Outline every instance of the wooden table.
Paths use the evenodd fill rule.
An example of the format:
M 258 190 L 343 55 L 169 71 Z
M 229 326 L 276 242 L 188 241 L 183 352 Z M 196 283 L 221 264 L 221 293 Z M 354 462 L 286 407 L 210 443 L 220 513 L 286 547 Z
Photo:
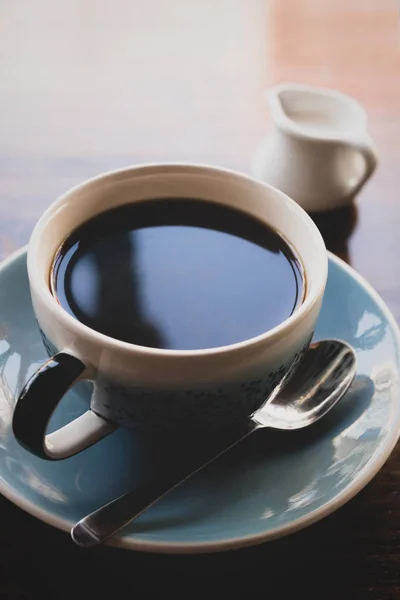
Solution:
M 252 155 L 270 124 L 262 90 L 282 80 L 336 87 L 357 97 L 369 111 L 371 133 L 379 149 L 381 161 L 378 171 L 357 200 L 356 206 L 319 221 L 329 247 L 344 257 L 377 288 L 395 314 L 400 319 L 400 40 L 399 17 L 393 0 L 147 0 L 84 0 L 19 2 L 3 0 L 0 13 L 0 254 L 4 257 L 27 241 L 36 218 L 59 194 L 77 182 L 105 170 L 143 161 L 184 160 L 217 164 L 248 172 Z M 248 599 L 257 593 L 276 598 L 302 596 L 379 599 L 400 598 L 400 477 L 398 448 L 376 478 L 349 504 L 325 520 L 289 538 L 250 549 L 218 555 L 184 557 L 145 555 L 104 548 L 91 552 L 77 550 L 66 535 L 34 519 L 2 498 L 0 502 L 0 594 L 4 598 L 134 597 L 160 597 L 168 592 L 188 599 L 201 590 L 214 598 L 216 584 L 223 584 L 226 595 Z

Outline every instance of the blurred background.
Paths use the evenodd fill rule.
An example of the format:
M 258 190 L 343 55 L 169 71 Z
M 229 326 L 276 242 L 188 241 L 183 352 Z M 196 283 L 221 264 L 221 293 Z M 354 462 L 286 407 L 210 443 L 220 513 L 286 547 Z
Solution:
M 332 215 L 320 225 L 329 232 L 338 226 L 344 230 L 334 235 L 336 250 L 367 276 L 400 317 L 400 305 L 391 292 L 389 282 L 392 277 L 400 278 L 400 261 L 397 273 L 385 271 L 385 255 L 395 251 L 394 236 L 384 234 L 400 217 L 396 209 L 400 158 L 399 17 L 393 0 L 173 0 L 95 0 L 56 2 L 49 0 L 1 0 L 0 31 L 0 258 L 27 242 L 36 218 L 57 196 L 71 186 L 102 171 L 139 162 L 171 160 L 200 161 L 249 172 L 253 154 L 271 124 L 263 92 L 276 82 L 289 81 L 332 87 L 355 96 L 368 110 L 370 131 L 378 147 L 381 160 L 379 168 L 358 199 L 362 213 Z M 365 236 L 380 239 L 372 256 L 366 247 Z M 356 229 L 357 233 L 343 249 L 336 246 Z

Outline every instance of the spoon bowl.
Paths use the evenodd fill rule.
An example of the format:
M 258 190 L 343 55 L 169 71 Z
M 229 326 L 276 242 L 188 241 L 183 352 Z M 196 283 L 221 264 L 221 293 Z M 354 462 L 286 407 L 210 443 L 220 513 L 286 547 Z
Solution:
M 263 406 L 254 414 L 253 419 L 262 427 L 289 430 L 299 429 L 312 424 L 327 414 L 342 397 L 353 381 L 356 371 L 356 359 L 355 354 L 351 347 L 341 341 L 335 340 L 325 340 L 311 345 L 298 368 L 292 376 L 282 382 Z

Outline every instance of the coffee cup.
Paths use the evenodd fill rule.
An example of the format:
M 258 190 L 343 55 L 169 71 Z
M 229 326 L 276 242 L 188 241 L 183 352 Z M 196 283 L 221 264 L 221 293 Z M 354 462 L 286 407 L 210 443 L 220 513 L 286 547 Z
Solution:
M 310 343 L 321 306 L 327 277 L 327 253 L 320 233 L 308 214 L 285 194 L 270 186 L 229 170 L 207 166 L 171 163 L 136 166 L 100 175 L 70 190 L 49 207 L 35 226 L 28 248 L 28 274 L 33 307 L 49 358 L 28 381 L 18 398 L 13 415 L 13 429 L 16 439 L 33 454 L 52 461 L 66 458 L 88 447 L 119 427 L 154 432 L 182 427 L 207 430 L 243 421 L 259 409 L 277 387 L 283 384 L 294 370 Z M 176 198 L 199 198 L 243 211 L 279 232 L 295 250 L 302 264 L 304 280 L 304 298 L 294 312 L 280 324 L 254 337 L 225 346 L 192 350 L 175 350 L 147 347 L 119 340 L 92 329 L 75 318 L 62 307 L 51 290 L 50 275 L 56 252 L 65 239 L 78 227 L 96 215 L 126 204 L 171 197 Z M 89 407 L 85 413 L 57 431 L 47 434 L 47 425 L 53 412 L 68 390 L 86 380 L 92 383 L 88 397 Z

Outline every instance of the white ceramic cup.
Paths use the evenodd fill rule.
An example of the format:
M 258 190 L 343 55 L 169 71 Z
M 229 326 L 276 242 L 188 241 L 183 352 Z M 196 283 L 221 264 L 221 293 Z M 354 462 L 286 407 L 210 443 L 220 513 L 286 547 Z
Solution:
M 28 251 L 28 272 L 33 306 L 50 358 L 30 379 L 21 393 L 14 410 L 13 431 L 19 442 L 36 455 L 54 460 L 68 457 L 86 448 L 121 425 L 129 428 L 164 429 L 183 425 L 187 428 L 209 427 L 247 418 L 258 409 L 287 374 L 291 372 L 310 343 L 323 298 L 327 275 L 327 254 L 321 235 L 311 219 L 298 205 L 280 191 L 240 174 L 218 168 L 185 164 L 157 164 L 128 168 L 101 175 L 72 189 L 50 206 L 37 223 L 31 238 Z M 63 309 L 49 290 L 49 276 L 56 251 L 71 232 L 95 215 L 115 207 L 134 202 L 168 197 L 199 198 L 239 209 L 257 217 L 281 233 L 295 250 L 302 263 L 306 280 L 304 301 L 286 321 L 259 336 L 231 345 L 209 349 L 182 351 L 144 347 L 113 339 L 82 324 Z M 53 411 L 69 388 L 84 379 L 94 383 L 88 411 L 56 432 L 46 434 L 47 425 Z

